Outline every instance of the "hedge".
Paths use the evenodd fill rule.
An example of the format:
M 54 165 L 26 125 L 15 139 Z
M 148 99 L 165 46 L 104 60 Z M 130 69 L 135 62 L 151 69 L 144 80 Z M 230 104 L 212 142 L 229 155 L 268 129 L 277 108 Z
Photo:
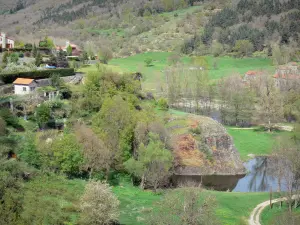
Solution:
M 39 79 L 43 79 L 51 77 L 52 74 L 58 74 L 61 76 L 59 77 L 71 76 L 75 74 L 74 68 L 63 68 L 61 69 L 54 69 L 42 70 L 27 72 L 10 73 L 4 74 L 0 74 L 0 78 L 3 82 L 7 84 L 12 83 L 18 78 L 24 78 Z

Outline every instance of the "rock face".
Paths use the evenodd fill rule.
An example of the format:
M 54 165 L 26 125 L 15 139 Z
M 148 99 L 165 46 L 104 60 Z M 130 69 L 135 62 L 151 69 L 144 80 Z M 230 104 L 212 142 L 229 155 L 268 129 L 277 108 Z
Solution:
M 210 118 L 206 117 L 187 114 L 187 116 L 181 117 L 172 117 L 169 122 L 170 124 L 169 129 L 172 134 L 172 141 L 176 162 L 174 181 L 177 185 L 191 181 L 198 183 L 207 180 L 211 183 L 211 180 L 217 180 L 209 178 L 209 176 L 229 176 L 227 180 L 234 179 L 232 176 L 237 177 L 245 175 L 246 171 L 240 158 L 239 154 L 234 146 L 232 137 L 228 135 L 226 129 L 219 123 Z

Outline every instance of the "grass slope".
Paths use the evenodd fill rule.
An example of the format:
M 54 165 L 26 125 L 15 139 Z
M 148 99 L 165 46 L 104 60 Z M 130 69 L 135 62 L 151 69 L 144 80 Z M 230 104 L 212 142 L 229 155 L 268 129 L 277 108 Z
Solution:
M 117 58 L 110 61 L 108 67 L 117 72 L 136 72 L 138 71 L 142 73 L 144 77 L 143 84 L 144 89 L 147 90 L 157 91 L 160 89 L 158 87 L 165 83 L 165 76 L 163 72 L 168 65 L 168 57 L 173 53 L 167 52 L 149 52 L 145 53 L 139 54 L 125 58 Z M 267 70 L 274 73 L 274 67 L 273 67 L 270 59 L 260 58 L 245 58 L 239 59 L 228 57 L 221 57 L 215 58 L 211 56 L 205 56 L 210 68 L 209 75 L 211 79 L 219 79 L 228 76 L 232 74 L 237 74 L 243 75 L 249 70 Z M 95 65 L 87 67 L 81 69 L 82 72 L 97 71 L 96 66 Z M 152 66 L 146 68 L 144 60 L 148 58 L 154 59 L 153 60 Z M 185 64 L 189 64 L 191 61 L 191 57 L 185 56 L 180 59 Z M 213 69 L 213 65 L 216 60 L 217 64 L 217 69 Z
M 286 204 L 283 204 L 283 206 L 281 209 L 278 202 L 277 204 L 274 204 L 272 209 L 269 207 L 265 208 L 262 213 L 261 216 L 261 224 L 264 225 L 273 225 L 274 223 L 274 219 L 276 219 L 276 217 L 280 217 L 283 213 L 287 213 L 288 212 L 288 208 Z M 294 210 L 293 213 L 295 215 L 298 217 L 300 217 L 300 210 L 298 207 L 296 210 L 292 209 Z
M 72 180 L 68 180 L 64 178 L 51 176 L 52 177 L 45 177 L 31 181 L 26 184 L 27 195 L 34 195 L 38 200 L 33 207 L 37 210 L 41 209 L 47 201 L 52 201 L 59 205 L 65 215 L 72 218 L 72 222 L 75 224 L 79 217 L 79 199 L 83 192 L 86 181 L 77 179 Z M 137 187 L 132 186 L 129 179 L 122 179 L 120 185 L 113 187 L 113 191 L 120 201 L 120 220 L 121 224 L 132 225 L 145 224 L 143 219 L 145 214 L 151 211 L 154 203 L 162 198 L 164 193 L 169 190 L 165 190 L 160 194 L 154 194 L 152 191 L 142 190 Z M 249 216 L 252 209 L 259 203 L 268 199 L 268 193 L 234 193 L 210 191 L 204 191 L 203 194 L 215 196 L 217 203 L 216 213 L 218 217 L 223 225 L 231 225 L 240 224 L 240 220 L 245 220 Z
M 238 129 L 231 127 L 227 127 L 227 130 L 229 134 L 233 137 L 235 145 L 240 154 L 242 160 L 245 161 L 249 159 L 250 159 L 249 154 L 260 155 L 269 155 L 272 151 L 273 146 L 275 142 L 275 138 L 281 135 L 288 135 L 289 132 L 273 132 L 269 133 L 267 132 L 257 131 L 254 129 Z

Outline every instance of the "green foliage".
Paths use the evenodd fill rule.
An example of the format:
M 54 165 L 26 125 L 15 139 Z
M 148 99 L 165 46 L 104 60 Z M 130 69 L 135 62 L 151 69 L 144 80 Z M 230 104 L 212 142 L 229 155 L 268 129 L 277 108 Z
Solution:
M 101 47 L 100 52 L 99 50 L 98 56 L 99 60 L 105 64 L 108 64 L 108 60 L 109 61 L 113 58 L 113 54 L 111 50 L 109 48 L 105 47 Z
M 59 74 L 61 78 L 62 77 L 67 76 L 71 76 L 75 73 L 73 68 L 59 68 L 61 69 L 49 70 L 40 70 L 27 72 L 23 72 L 11 73 L 0 74 L 0 78 L 2 79 L 4 83 L 12 83 L 16 79 L 19 77 L 25 78 L 40 79 L 49 78 L 55 71 L 55 74 Z
M 80 173 L 80 169 L 83 164 L 83 157 L 80 146 L 77 142 L 75 136 L 72 134 L 64 134 L 64 136 L 63 137 L 59 137 L 55 139 L 51 146 L 51 149 L 53 153 L 53 163 L 56 168 L 60 171 L 69 175 L 77 175 Z
M 68 45 L 67 50 L 67 54 L 68 56 L 72 56 L 72 49 L 71 45 Z
M 20 127 L 20 126 L 19 122 L 18 117 L 17 117 L 13 114 L 12 113 L 8 108 L 2 108 L 4 109 L 0 109 L 0 116 L 5 122 L 7 126 L 12 126 L 10 127 L 16 128 Z
M 150 133 L 149 136 L 150 140 L 148 145 L 144 147 L 144 144 L 141 144 L 137 152 L 137 159 L 132 158 L 128 160 L 128 161 L 124 163 L 125 169 L 131 174 L 143 180 L 142 181 L 141 186 L 144 187 L 144 182 L 146 181 L 148 185 L 153 186 L 155 190 L 157 189 L 163 180 L 167 177 L 172 166 L 173 161 L 173 157 L 171 152 L 166 149 L 164 145 L 160 140 L 157 134 Z
M 19 59 L 19 54 L 17 53 L 13 53 L 9 55 L 9 61 L 10 63 L 14 63 L 14 64 L 18 63 Z
M 24 195 L 23 212 L 21 213 L 23 224 L 41 224 L 45 225 L 60 224 L 77 224 L 79 216 L 79 210 L 78 202 L 80 197 L 83 193 L 86 182 L 84 180 L 74 179 L 70 180 L 58 175 L 51 174 L 49 175 L 41 175 L 26 183 L 25 186 L 26 190 Z
M 151 58 L 146 58 L 148 59 L 144 59 L 146 60 L 144 61 L 146 66 L 149 67 L 152 65 L 153 59 Z
M 32 50 L 32 55 L 35 59 L 37 55 L 37 48 L 35 44 L 34 43 Z
M 50 108 L 46 103 L 44 103 L 40 104 L 36 109 L 36 113 L 35 111 L 36 117 L 36 119 L 38 124 L 40 128 L 45 128 L 46 125 L 49 121 L 51 117 L 51 113 Z
M 35 134 L 33 133 L 27 133 L 22 140 L 19 148 L 18 155 L 22 161 L 26 162 L 27 164 L 36 168 L 40 168 L 42 165 L 41 157 L 40 152 L 37 151 L 36 140 Z
M 169 105 L 168 104 L 167 99 L 163 98 L 160 98 L 157 102 L 157 106 L 158 104 L 159 109 L 164 110 L 168 110 L 169 109 Z
M 9 54 L 6 50 L 3 54 L 2 58 L 2 62 L 5 66 L 8 62 Z
M 42 39 L 39 43 L 39 47 L 48 48 L 53 48 L 55 46 L 53 40 L 48 37 L 45 37 L 43 41 Z
M 42 59 L 42 55 L 41 57 L 40 51 L 38 51 L 35 58 L 35 65 L 39 67 L 43 62 Z
M 235 44 L 234 49 L 237 53 L 239 57 L 241 57 L 250 56 L 253 52 L 253 44 L 248 40 L 237 40 Z
M 133 139 L 133 131 L 135 124 L 135 119 L 133 107 L 130 103 L 122 99 L 122 97 L 118 95 L 111 98 L 104 99 L 103 104 L 100 111 L 95 116 L 93 119 L 93 126 L 100 134 L 102 139 L 108 148 L 112 151 L 116 152 L 114 156 L 116 163 L 116 168 L 120 168 L 120 167 L 124 161 L 128 160 L 131 152 L 131 148 Z
M 62 68 L 68 68 L 69 66 L 65 53 L 61 50 L 60 50 L 57 56 L 56 63 L 57 63 L 57 67 Z

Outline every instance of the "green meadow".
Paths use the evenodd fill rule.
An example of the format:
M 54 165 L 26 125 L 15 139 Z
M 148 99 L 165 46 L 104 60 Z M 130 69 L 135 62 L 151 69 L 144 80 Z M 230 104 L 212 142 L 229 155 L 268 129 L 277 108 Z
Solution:
M 227 127 L 228 132 L 233 138 L 235 146 L 240 154 L 242 160 L 246 162 L 249 158 L 250 160 L 249 154 L 253 154 L 257 156 L 264 155 L 268 155 L 272 153 L 273 146 L 276 140 L 276 138 L 282 135 L 287 135 L 290 133 L 288 132 L 270 132 L 259 131 L 255 129 L 237 129 L 233 127 Z
M 35 210 L 39 213 L 55 213 L 53 212 L 47 212 L 48 208 L 47 205 L 50 201 L 63 209 L 65 216 L 72 218 L 72 222 L 75 224 L 79 217 L 80 196 L 83 194 L 86 181 L 78 179 L 68 180 L 62 177 L 49 176 L 51 177 L 43 176 L 42 178 L 37 180 L 28 182 L 26 185 L 26 195 L 35 195 L 37 200 L 35 204 L 31 206 L 31 210 Z M 168 190 L 167 188 L 156 194 L 150 190 L 142 190 L 132 185 L 129 178 L 121 177 L 119 185 L 114 186 L 113 190 L 120 202 L 120 223 L 130 225 L 140 225 L 145 224 L 144 219 L 146 214 L 151 212 L 155 203 L 161 199 Z M 216 213 L 222 225 L 236 225 L 241 224 L 241 221 L 246 221 L 254 207 L 258 204 L 268 199 L 268 193 L 237 193 L 208 191 L 204 190 L 202 195 L 210 195 L 215 197 L 217 202 Z
M 154 91 L 158 89 L 158 85 L 165 84 L 165 79 L 164 70 L 169 66 L 168 57 L 173 53 L 167 52 L 149 52 L 145 53 L 139 54 L 125 58 L 116 58 L 111 60 L 107 66 L 109 68 L 117 72 L 141 72 L 144 78 L 143 81 L 143 85 L 145 90 L 150 90 Z M 208 63 L 209 70 L 208 72 L 210 79 L 219 79 L 234 74 L 238 74 L 242 75 L 251 70 L 267 70 L 273 72 L 275 69 L 270 59 L 262 58 L 243 58 L 239 59 L 230 57 L 220 57 L 204 56 L 204 57 Z M 185 56 L 181 58 L 181 62 L 186 65 L 190 65 L 192 61 L 191 57 Z M 81 69 L 82 72 L 97 71 L 96 66 L 92 65 Z M 152 65 L 148 67 L 146 66 L 144 61 L 150 57 L 153 61 Z M 218 65 L 214 68 L 214 64 Z

